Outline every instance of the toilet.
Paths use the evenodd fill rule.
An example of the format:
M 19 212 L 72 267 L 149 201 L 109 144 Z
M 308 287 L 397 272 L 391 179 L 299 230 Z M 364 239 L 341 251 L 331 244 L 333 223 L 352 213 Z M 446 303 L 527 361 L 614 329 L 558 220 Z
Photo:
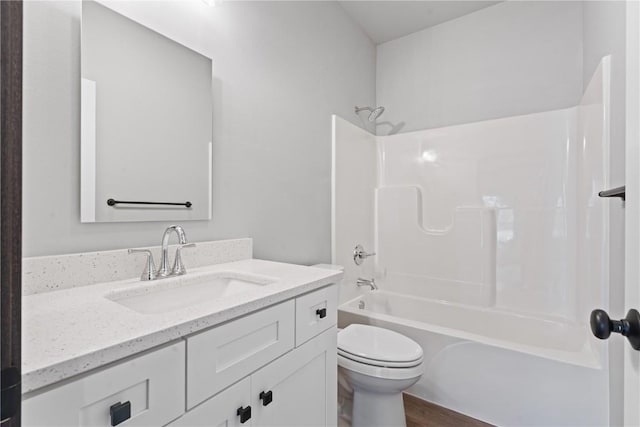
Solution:
M 353 404 L 351 420 L 352 427 L 385 427 L 406 426 L 402 392 L 419 380 L 423 372 L 423 350 L 419 344 L 405 336 L 393 331 L 373 326 L 358 324 L 352 324 L 338 332 L 338 363 L 340 380 L 346 382 L 349 388 L 353 390 Z

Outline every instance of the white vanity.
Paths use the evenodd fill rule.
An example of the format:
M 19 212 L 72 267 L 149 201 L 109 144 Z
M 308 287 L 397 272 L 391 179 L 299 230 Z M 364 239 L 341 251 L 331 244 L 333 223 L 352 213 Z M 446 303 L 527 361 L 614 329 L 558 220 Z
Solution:
M 23 426 L 28 426 L 237 426 L 327 426 L 336 424 L 337 379 L 336 352 L 337 283 L 341 277 L 340 272 L 251 259 L 229 261 L 228 251 L 218 249 L 233 240 L 203 244 L 202 252 L 218 252 L 217 256 L 185 255 L 185 265 L 202 265 L 184 276 L 150 282 L 128 279 L 33 294 L 24 296 Z M 31 270 L 60 265 L 60 260 L 39 259 Z M 96 254 L 87 254 L 85 260 L 63 259 L 62 263 L 95 264 Z M 203 296 L 201 300 L 180 297 L 180 291 Z M 212 283 L 218 294 L 210 294 L 207 283 Z M 117 258 L 119 250 L 107 255 Z

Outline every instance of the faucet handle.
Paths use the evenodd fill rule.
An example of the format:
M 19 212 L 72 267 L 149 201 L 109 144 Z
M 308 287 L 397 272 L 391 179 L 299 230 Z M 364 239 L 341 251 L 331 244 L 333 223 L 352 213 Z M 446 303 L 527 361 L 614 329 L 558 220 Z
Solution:
M 183 275 L 187 272 L 181 258 L 181 250 L 187 248 L 191 248 L 196 247 L 196 243 L 188 243 L 186 244 L 182 244 L 177 247 L 174 262 L 171 275 Z
M 141 281 L 147 281 L 156 279 L 157 275 L 156 274 L 156 270 L 152 252 L 148 249 L 129 249 L 128 252 L 130 254 L 136 254 L 141 253 L 147 255 L 147 259 L 146 262 L 145 267 L 141 276 Z
M 364 249 L 362 245 L 359 244 L 354 248 L 353 253 L 353 259 L 355 264 L 359 266 L 363 263 L 366 258 L 373 256 L 377 255 L 376 254 L 375 252 L 369 253 L 367 253 Z

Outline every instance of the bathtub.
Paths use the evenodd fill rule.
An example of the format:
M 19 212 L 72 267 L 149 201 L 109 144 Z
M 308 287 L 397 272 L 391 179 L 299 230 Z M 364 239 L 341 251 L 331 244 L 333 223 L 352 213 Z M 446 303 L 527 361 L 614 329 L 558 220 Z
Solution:
M 339 306 L 339 327 L 354 323 L 370 324 L 397 331 L 413 339 L 423 347 L 425 357 L 423 378 L 408 391 L 421 398 L 492 424 L 510 426 L 600 426 L 608 424 L 608 377 L 605 344 L 595 341 L 589 334 L 588 326 L 575 324 L 558 319 L 542 319 L 493 308 L 481 308 L 426 299 L 379 290 L 367 293 Z

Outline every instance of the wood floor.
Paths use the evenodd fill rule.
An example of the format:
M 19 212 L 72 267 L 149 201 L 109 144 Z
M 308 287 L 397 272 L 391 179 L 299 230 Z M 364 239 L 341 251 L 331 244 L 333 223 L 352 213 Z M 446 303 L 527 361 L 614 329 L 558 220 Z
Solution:
M 404 404 L 407 423 L 407 427 L 491 427 L 491 425 L 471 417 L 459 413 L 404 393 Z

